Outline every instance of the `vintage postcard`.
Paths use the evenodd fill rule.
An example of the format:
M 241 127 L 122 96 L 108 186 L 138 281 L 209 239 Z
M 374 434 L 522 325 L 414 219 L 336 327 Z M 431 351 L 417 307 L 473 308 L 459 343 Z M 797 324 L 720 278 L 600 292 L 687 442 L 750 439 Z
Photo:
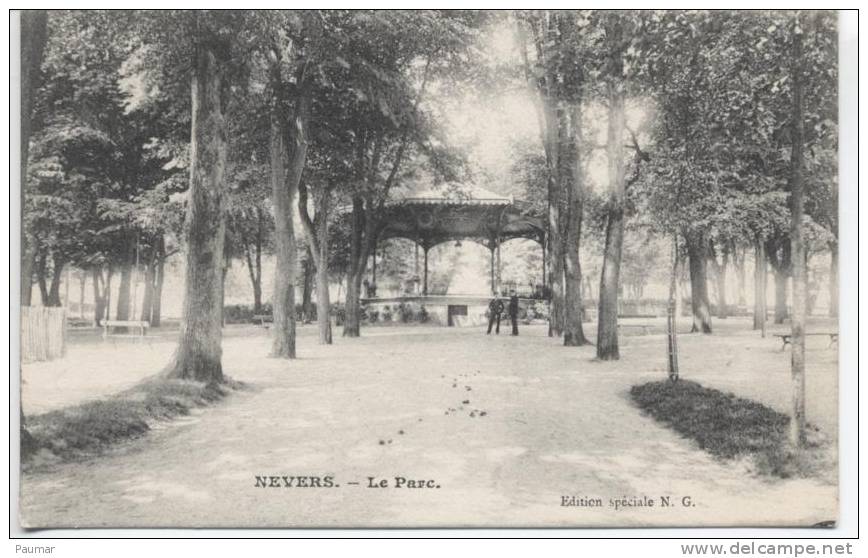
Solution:
M 381 10 L 24 10 L 10 15 L 20 72 L 14 74 L 20 171 L 20 252 L 20 378 L 13 368 L 14 389 L 20 385 L 20 526 L 24 529 L 76 528 L 833 527 L 839 520 L 839 208 L 839 14 L 833 11 Z

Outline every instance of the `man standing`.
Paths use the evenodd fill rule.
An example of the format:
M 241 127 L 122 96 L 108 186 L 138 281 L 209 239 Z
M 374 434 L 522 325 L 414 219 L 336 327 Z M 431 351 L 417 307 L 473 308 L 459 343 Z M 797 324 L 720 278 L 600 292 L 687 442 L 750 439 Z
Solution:
M 509 309 L 508 309 L 510 318 L 512 325 L 512 335 L 517 337 L 518 333 L 518 320 L 519 300 L 516 293 L 513 289 L 510 293 Z
M 495 296 L 490 302 L 488 306 L 489 314 L 489 320 L 487 334 L 490 334 L 496 319 L 496 334 L 499 334 L 501 315 L 504 309 L 504 305 L 502 301 L 499 297 Z

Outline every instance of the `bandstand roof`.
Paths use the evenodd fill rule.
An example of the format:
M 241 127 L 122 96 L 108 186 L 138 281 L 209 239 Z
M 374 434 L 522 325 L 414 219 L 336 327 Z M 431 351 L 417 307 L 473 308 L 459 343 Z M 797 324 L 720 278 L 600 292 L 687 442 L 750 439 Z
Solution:
M 536 212 L 530 203 L 509 197 L 505 197 L 477 187 L 464 187 L 424 192 L 388 202 L 384 208 L 385 213 L 379 239 L 408 238 L 428 247 L 454 240 L 469 239 L 492 246 L 497 243 L 516 238 L 526 238 L 542 242 L 545 230 L 543 217 Z

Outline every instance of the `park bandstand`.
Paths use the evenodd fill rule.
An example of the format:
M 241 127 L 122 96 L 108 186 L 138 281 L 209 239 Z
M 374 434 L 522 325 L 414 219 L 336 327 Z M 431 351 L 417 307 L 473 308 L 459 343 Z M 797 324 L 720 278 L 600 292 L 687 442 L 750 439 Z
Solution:
M 371 274 L 362 302 L 369 309 L 405 307 L 424 308 L 432 322 L 450 326 L 476 325 L 483 322 L 491 296 L 508 297 L 508 290 L 517 290 L 523 308 L 544 302 L 546 290 L 545 260 L 546 229 L 544 217 L 528 202 L 498 195 L 478 188 L 455 193 L 427 192 L 386 203 L 377 242 L 395 238 L 409 239 L 415 244 L 414 276 L 405 281 L 398 296 L 378 297 L 376 291 L 377 275 L 377 249 L 372 251 Z M 459 245 L 463 241 L 475 242 L 487 248 L 490 254 L 490 295 L 468 294 L 433 294 L 429 292 L 429 251 L 436 246 L 450 241 Z M 503 285 L 501 281 L 501 245 L 506 241 L 520 238 L 533 240 L 539 243 L 543 259 L 542 284 L 531 287 L 512 284 Z

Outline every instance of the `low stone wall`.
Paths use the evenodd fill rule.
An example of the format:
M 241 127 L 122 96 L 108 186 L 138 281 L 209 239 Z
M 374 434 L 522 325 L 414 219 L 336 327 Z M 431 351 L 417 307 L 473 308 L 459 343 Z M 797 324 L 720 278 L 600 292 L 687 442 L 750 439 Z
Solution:
M 406 323 L 420 322 L 444 326 L 450 325 L 449 308 L 460 309 L 460 314 L 453 311 L 451 325 L 455 327 L 473 327 L 487 324 L 488 320 L 487 312 L 490 298 L 482 296 L 444 295 L 432 295 L 428 296 L 416 296 L 362 299 L 367 323 L 401 322 Z M 522 298 L 520 302 L 520 317 L 524 319 L 529 316 L 534 318 L 546 306 L 545 302 L 532 299 Z M 508 299 L 504 299 L 504 304 L 508 304 Z
M 367 323 L 388 322 L 424 322 L 439 325 L 449 325 L 449 306 L 466 307 L 466 315 L 452 315 L 452 325 L 459 327 L 483 325 L 487 323 L 487 313 L 490 297 L 467 295 L 430 295 L 363 299 L 362 302 L 368 316 Z M 667 313 L 667 300 L 642 299 L 644 300 L 619 300 L 619 317 L 665 317 Z M 548 302 L 541 300 L 521 297 L 519 316 L 522 321 L 548 320 Z M 587 299 L 583 301 L 583 321 L 592 322 L 596 320 L 597 312 L 597 300 Z M 508 299 L 504 298 L 504 304 L 508 304 Z

